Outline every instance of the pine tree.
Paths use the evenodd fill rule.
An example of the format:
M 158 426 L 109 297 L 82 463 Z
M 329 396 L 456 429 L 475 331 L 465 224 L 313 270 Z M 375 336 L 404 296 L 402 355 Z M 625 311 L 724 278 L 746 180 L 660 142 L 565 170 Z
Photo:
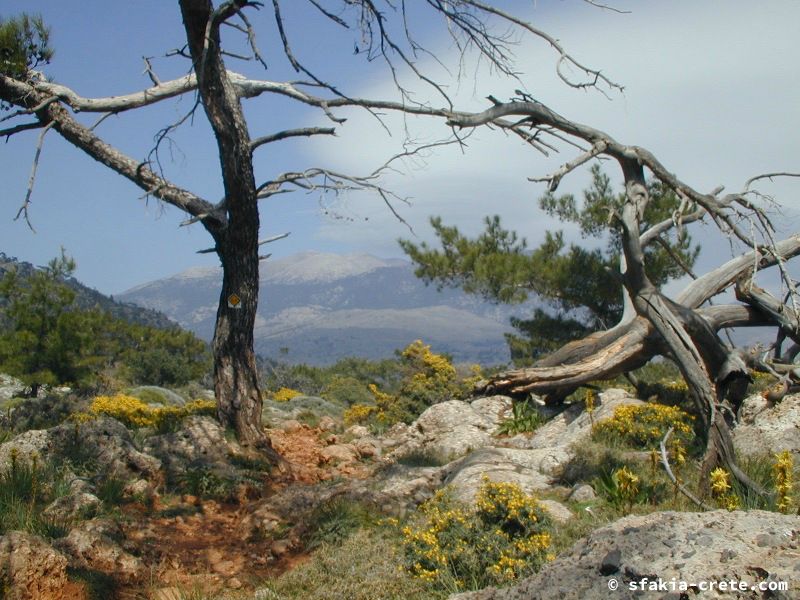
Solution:
M 550 215 L 578 227 L 582 238 L 596 240 L 602 246 L 589 249 L 565 242 L 563 231 L 547 232 L 539 246 L 530 250 L 527 241 L 515 232 L 504 229 L 498 216 L 486 217 L 486 230 L 475 239 L 464 237 L 457 228 L 444 225 L 440 217 L 431 218 L 431 224 L 442 248 L 433 248 L 424 242 L 418 246 L 407 240 L 401 240 L 400 245 L 416 265 L 417 276 L 440 287 L 460 287 L 465 291 L 499 303 L 522 303 L 534 296 L 544 301 L 549 310 L 536 309 L 530 319 L 513 318 L 511 322 L 519 335 L 508 334 L 507 339 L 513 361 L 520 366 L 530 364 L 539 357 L 559 348 L 569 341 L 609 327 L 620 320 L 623 308 L 619 279 L 620 238 L 617 232 L 608 228 L 609 215 L 621 208 L 626 196 L 614 192 L 609 178 L 596 164 L 592 169 L 592 184 L 584 193 L 580 204 L 573 194 L 557 196 L 547 192 L 539 201 L 541 208 Z M 646 251 L 647 274 L 659 287 L 691 270 L 700 251 L 688 234 L 683 230 Z M 644 229 L 670 216 L 681 204 L 676 195 L 657 182 L 650 185 L 651 201 L 644 216 Z

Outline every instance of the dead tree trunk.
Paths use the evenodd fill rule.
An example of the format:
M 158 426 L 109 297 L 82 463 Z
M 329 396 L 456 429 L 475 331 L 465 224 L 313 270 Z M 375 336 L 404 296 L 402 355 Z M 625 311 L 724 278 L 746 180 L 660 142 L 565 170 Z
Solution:
M 180 5 L 202 104 L 214 132 L 218 148 L 225 192 L 223 204 L 228 217 L 225 227 L 208 229 L 216 243 L 216 251 L 223 267 L 223 281 L 217 314 L 213 341 L 215 394 L 218 402 L 218 416 L 223 425 L 233 428 L 242 445 L 263 449 L 274 459 L 278 458 L 262 426 L 262 400 L 257 377 L 253 333 L 259 294 L 259 222 L 258 199 L 252 161 L 251 141 L 239 98 L 226 70 L 222 58 L 219 27 L 237 8 L 233 5 L 215 11 L 209 0 L 181 0 Z

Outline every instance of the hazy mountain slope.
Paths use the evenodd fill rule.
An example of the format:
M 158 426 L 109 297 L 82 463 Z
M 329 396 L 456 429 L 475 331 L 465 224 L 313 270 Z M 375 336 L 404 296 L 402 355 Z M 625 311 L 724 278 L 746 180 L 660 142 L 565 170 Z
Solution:
M 502 363 L 509 359 L 503 335 L 508 329 L 509 308 L 490 304 L 456 290 L 437 291 L 435 287 L 427 286 L 414 276 L 411 264 L 402 260 L 385 260 L 362 254 L 342 256 L 311 251 L 262 264 L 261 299 L 256 325 L 256 351 L 263 355 L 277 358 L 282 348 L 288 348 L 287 360 L 317 364 L 329 363 L 344 356 L 384 357 L 419 337 L 439 350 L 451 353 L 458 360 Z M 193 268 L 169 278 L 138 286 L 119 295 L 123 300 L 161 311 L 207 340 L 212 336 L 220 288 L 221 271 L 216 268 Z
M 74 278 L 70 278 L 65 281 L 76 293 L 76 304 L 79 308 L 86 309 L 98 308 L 110 313 L 115 317 L 133 323 L 161 328 L 169 328 L 177 325 L 164 314 L 151 308 L 147 308 L 118 301 L 84 285 Z M 0 278 L 2 278 L 7 270 L 15 267 L 21 276 L 26 277 L 33 273 L 37 267 L 27 262 L 19 261 L 14 257 L 9 257 L 0 251 Z M 2 309 L 2 299 L 0 299 L 0 309 Z

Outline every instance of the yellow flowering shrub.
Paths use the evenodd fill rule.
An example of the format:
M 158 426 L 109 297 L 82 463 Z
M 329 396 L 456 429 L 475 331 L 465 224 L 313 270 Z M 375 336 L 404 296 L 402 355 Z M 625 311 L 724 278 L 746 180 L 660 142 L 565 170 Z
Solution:
M 791 453 L 787 450 L 775 455 L 776 461 L 772 469 L 775 482 L 775 487 L 777 494 L 777 507 L 780 512 L 788 513 L 792 505 L 792 500 L 791 493 L 793 489 L 793 459 Z
M 544 561 L 552 558 L 548 553 L 551 542 L 549 523 L 542 508 L 534 498 L 524 493 L 518 485 L 509 483 L 492 483 L 485 476 L 472 507 L 454 501 L 448 488 L 441 490 L 420 507 L 417 525 L 403 527 L 404 567 L 415 576 L 450 589 L 479 589 L 489 585 L 506 583 L 536 571 Z
M 297 390 L 285 387 L 281 387 L 275 392 L 271 396 L 274 401 L 281 402 L 286 402 L 298 396 L 301 396 L 303 393 Z
M 343 417 L 345 425 L 363 424 L 368 422 L 370 418 L 378 409 L 375 405 L 355 404 L 354 405 L 345 410 Z
M 647 404 L 618 406 L 611 418 L 596 423 L 592 430 L 592 438 L 596 441 L 606 442 L 643 449 L 648 449 L 658 446 L 660 442 L 670 427 L 674 428 L 674 440 L 685 443 L 692 439 L 693 433 L 691 423 L 694 417 L 677 407 L 654 403 Z
M 739 507 L 739 501 L 738 497 L 732 490 L 730 483 L 730 475 L 724 468 L 717 467 L 709 474 L 710 482 L 710 486 L 712 497 L 715 498 L 720 506 L 730 511 L 735 510 Z
M 212 400 L 196 400 L 186 403 L 183 407 L 170 406 L 164 407 L 152 406 L 135 397 L 122 394 L 118 394 L 111 396 L 96 396 L 90 405 L 88 416 L 85 412 L 74 416 L 76 423 L 84 422 L 93 416 L 106 415 L 118 420 L 128 427 L 134 428 L 151 427 L 161 431 L 168 430 L 187 416 L 201 414 L 214 415 L 216 411 L 216 402 Z

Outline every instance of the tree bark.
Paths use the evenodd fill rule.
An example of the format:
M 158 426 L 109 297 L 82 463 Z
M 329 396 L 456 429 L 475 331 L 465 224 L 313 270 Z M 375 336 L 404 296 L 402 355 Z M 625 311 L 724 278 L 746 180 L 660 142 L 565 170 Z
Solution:
M 190 51 L 197 76 L 199 94 L 217 142 L 225 193 L 224 206 L 227 213 L 227 225 L 221 229 L 210 229 L 223 268 L 223 283 L 219 303 L 213 341 L 215 394 L 218 402 L 218 415 L 222 424 L 235 430 L 239 442 L 244 446 L 259 449 L 283 466 L 262 426 L 262 402 L 255 359 L 253 331 L 259 297 L 259 260 L 258 251 L 259 215 L 249 133 L 238 96 L 223 63 L 220 43 L 219 26 L 229 15 L 219 10 L 236 10 L 232 5 L 214 11 L 210 0 L 181 0 L 180 5 Z

